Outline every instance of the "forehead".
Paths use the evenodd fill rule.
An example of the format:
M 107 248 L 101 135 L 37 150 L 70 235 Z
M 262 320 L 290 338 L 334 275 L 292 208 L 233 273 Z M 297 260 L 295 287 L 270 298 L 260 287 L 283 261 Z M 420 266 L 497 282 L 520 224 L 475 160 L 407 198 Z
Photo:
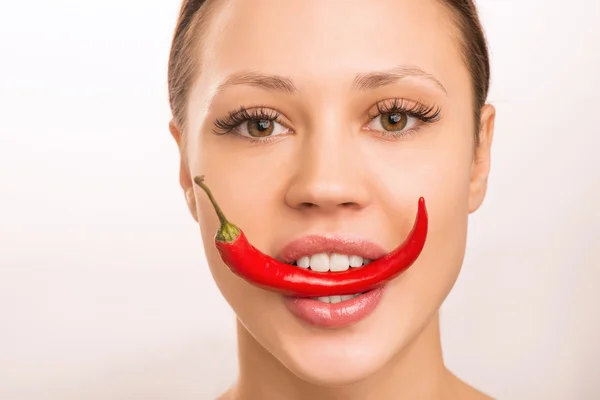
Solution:
M 227 0 L 215 4 L 207 29 L 203 34 L 199 58 L 201 74 L 215 82 L 233 73 L 250 70 L 290 77 L 301 86 L 318 86 L 324 89 L 326 83 L 338 82 L 344 85 L 358 73 L 388 69 L 403 65 L 413 65 L 436 77 L 451 92 L 468 84 L 468 73 L 460 54 L 456 30 L 453 26 L 447 9 L 437 0 Z

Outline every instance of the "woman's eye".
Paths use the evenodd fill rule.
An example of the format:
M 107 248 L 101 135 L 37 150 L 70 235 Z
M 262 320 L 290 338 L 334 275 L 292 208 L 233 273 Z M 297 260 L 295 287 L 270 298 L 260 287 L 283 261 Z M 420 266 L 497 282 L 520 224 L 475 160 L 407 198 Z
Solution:
M 246 136 L 254 138 L 261 138 L 265 137 L 278 135 L 287 132 L 287 128 L 273 120 L 265 119 L 259 119 L 257 120 L 250 120 L 245 122 L 238 127 L 238 133 L 242 136 Z
M 382 113 L 378 116 L 374 118 L 368 126 L 369 129 L 374 130 L 392 132 L 398 132 L 403 130 L 412 128 L 417 122 L 417 118 L 409 116 L 405 113 L 399 112 L 389 112 L 385 113 Z

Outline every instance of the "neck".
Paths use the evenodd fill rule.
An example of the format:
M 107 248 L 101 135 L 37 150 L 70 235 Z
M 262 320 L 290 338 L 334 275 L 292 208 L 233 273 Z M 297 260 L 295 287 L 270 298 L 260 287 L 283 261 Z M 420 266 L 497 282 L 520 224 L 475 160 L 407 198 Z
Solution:
M 238 382 L 232 393 L 234 400 L 251 399 L 276 400 L 280 399 L 299 400 L 309 398 L 314 400 L 395 399 L 403 398 L 440 399 L 450 388 L 453 377 L 443 364 L 438 316 L 437 312 L 426 327 L 411 344 L 374 375 L 364 380 L 344 386 L 326 387 L 314 385 L 298 378 L 258 343 L 239 321 L 237 322 L 240 370 Z

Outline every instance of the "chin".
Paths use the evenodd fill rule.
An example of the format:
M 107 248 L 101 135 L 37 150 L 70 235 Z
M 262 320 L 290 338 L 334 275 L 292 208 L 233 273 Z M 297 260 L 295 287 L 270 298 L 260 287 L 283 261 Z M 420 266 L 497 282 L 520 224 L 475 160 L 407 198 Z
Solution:
M 274 354 L 292 373 L 301 379 L 310 383 L 321 386 L 338 386 L 354 383 L 365 379 L 374 374 L 384 366 L 392 356 L 390 350 L 393 346 L 365 332 L 360 333 L 343 330 L 325 330 L 321 332 L 309 332 L 297 335 L 286 335 L 286 342 L 280 350 L 280 354 Z

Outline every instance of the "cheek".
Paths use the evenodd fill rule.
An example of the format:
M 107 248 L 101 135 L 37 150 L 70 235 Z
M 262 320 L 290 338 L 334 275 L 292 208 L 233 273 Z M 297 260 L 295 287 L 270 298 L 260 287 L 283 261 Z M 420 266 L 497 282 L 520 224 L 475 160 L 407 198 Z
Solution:
M 390 221 L 404 221 L 408 218 L 414 218 L 418 197 L 425 197 L 430 221 L 430 235 L 431 241 L 440 236 L 450 236 L 451 232 L 463 226 L 468 214 L 469 189 L 472 158 L 472 140 L 463 129 L 449 129 L 445 131 L 426 133 L 423 137 L 412 140 L 397 146 L 383 149 L 377 152 L 372 152 L 366 163 L 374 168 L 369 172 L 377 178 L 377 185 L 372 189 L 376 196 L 375 201 L 381 205 L 388 215 L 393 216 Z M 389 226 L 389 232 L 399 231 L 397 226 Z
M 439 307 L 456 281 L 463 259 L 465 250 L 469 209 L 469 188 L 472 157 L 472 139 L 467 135 L 468 130 L 455 129 L 422 138 L 423 142 L 417 142 L 405 151 L 401 158 L 389 157 L 384 160 L 387 164 L 385 168 L 380 164 L 384 173 L 385 180 L 378 191 L 383 192 L 388 200 L 380 200 L 390 207 L 387 214 L 397 216 L 389 221 L 404 221 L 415 216 L 406 210 L 416 210 L 416 199 L 421 196 L 425 198 L 429 219 L 429 227 L 426 245 L 419 258 L 412 267 L 394 283 L 399 288 L 389 293 L 395 299 L 386 304 L 402 305 L 403 313 L 392 322 L 398 325 L 396 331 L 418 329 Z M 398 226 L 389 225 L 388 232 L 398 232 Z M 404 238 L 398 235 L 392 245 L 396 245 Z M 395 312 L 390 308 L 389 313 Z
M 252 335 L 260 339 L 260 343 L 269 350 L 280 348 L 280 338 L 287 336 L 278 332 L 293 322 L 292 317 L 279 299 L 279 295 L 259 289 L 249 284 L 231 272 L 221 259 L 220 255 L 214 244 L 215 236 L 219 223 L 214 210 L 205 193 L 199 188 L 195 188 L 200 228 L 206 257 L 213 278 L 219 290 L 240 321 Z M 269 204 L 272 190 L 267 187 L 257 187 L 257 180 L 248 179 L 246 170 L 237 165 L 217 162 L 214 155 L 197 156 L 196 171 L 206 175 L 206 182 L 229 221 L 240 227 L 258 248 L 264 248 L 271 236 L 265 226 L 270 226 L 266 221 L 273 212 Z M 242 177 L 238 171 L 242 171 Z
M 415 163 L 419 163 L 417 178 L 419 181 L 413 183 L 419 188 L 426 200 L 429 217 L 429 231 L 427 244 L 420 261 L 423 265 L 423 269 L 432 273 L 431 278 L 436 280 L 436 277 L 454 279 L 460 267 L 465 248 L 469 210 L 469 195 L 470 173 L 472 158 L 472 140 L 465 131 L 456 130 L 454 134 L 449 133 L 435 144 L 428 148 L 427 154 L 422 154 Z M 445 270 L 454 277 L 445 276 Z
M 216 283 L 223 295 L 233 308 L 237 310 L 239 305 L 255 303 L 260 297 L 264 297 L 270 293 L 262 291 L 247 283 L 229 270 L 222 260 L 215 244 L 215 235 L 220 225 L 214 209 L 204 192 L 200 189 L 195 189 L 201 235 L 210 271 Z M 239 204 L 240 196 L 233 191 L 228 189 L 230 180 L 221 175 L 222 179 L 217 182 L 213 179 L 214 184 L 210 185 L 213 195 L 230 222 L 242 228 L 246 234 L 253 229 L 246 229 L 259 225 L 250 216 L 255 215 Z M 244 214 L 247 218 L 241 218 Z

